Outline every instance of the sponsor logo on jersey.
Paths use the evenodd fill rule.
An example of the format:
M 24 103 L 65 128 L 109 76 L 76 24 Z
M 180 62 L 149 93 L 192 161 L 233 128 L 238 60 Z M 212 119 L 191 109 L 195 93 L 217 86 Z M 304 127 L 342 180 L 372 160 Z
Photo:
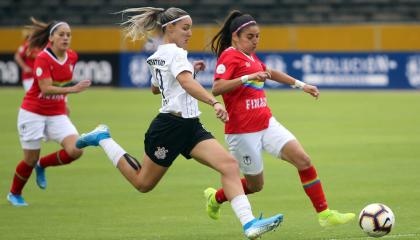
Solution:
M 39 67 L 37 67 L 36 72 L 37 77 L 40 77 L 41 76 L 43 72 L 41 68 Z
M 224 64 L 219 64 L 216 69 L 216 73 L 218 74 L 222 74 L 226 72 L 226 68 Z

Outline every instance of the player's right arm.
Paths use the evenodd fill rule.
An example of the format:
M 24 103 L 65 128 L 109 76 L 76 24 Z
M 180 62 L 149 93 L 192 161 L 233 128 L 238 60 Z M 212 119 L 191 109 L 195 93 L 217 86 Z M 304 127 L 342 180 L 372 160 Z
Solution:
M 262 72 L 257 72 L 252 74 L 243 76 L 233 79 L 228 80 L 220 78 L 216 79 L 213 83 L 212 89 L 212 93 L 215 97 L 216 96 L 229 92 L 240 86 L 249 80 L 255 80 L 264 81 L 271 76 L 266 72 L 260 71 Z
M 54 86 L 49 67 L 47 61 L 41 58 L 37 58 L 34 65 L 35 74 L 38 79 L 38 84 L 41 91 L 44 95 L 64 94 L 73 93 L 77 93 L 83 91 L 91 85 L 91 80 L 83 80 L 77 83 L 76 85 L 67 87 L 62 87 Z
M 51 77 L 47 78 L 39 79 L 38 82 L 41 92 L 45 95 L 63 94 L 76 93 L 84 91 L 87 88 L 91 85 L 91 81 L 89 80 L 83 80 L 77 83 L 76 85 L 68 87 L 61 87 L 53 86 L 53 82 Z

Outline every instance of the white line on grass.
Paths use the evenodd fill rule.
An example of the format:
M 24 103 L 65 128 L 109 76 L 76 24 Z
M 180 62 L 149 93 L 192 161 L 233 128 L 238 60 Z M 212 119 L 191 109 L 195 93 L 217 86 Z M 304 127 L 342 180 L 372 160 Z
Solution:
M 420 236 L 420 234 L 412 233 L 408 234 L 399 234 L 384 236 L 383 238 L 393 239 L 394 238 L 400 238 L 411 237 Z M 375 239 L 372 237 L 348 237 L 344 238 L 333 238 L 328 240 L 352 240 L 369 239 Z

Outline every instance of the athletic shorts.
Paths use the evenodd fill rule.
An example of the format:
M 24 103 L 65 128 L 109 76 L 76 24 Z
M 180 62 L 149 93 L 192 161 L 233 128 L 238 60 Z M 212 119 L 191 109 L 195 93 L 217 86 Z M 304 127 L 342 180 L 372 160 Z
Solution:
M 258 132 L 241 134 L 225 134 L 225 139 L 229 147 L 229 150 L 234 157 L 238 160 L 240 168 L 243 174 L 250 175 L 259 175 L 263 170 L 262 150 L 266 151 L 274 157 L 278 158 L 282 149 L 287 142 L 296 139 L 295 136 L 282 125 L 273 117 L 270 118 L 268 128 Z
M 169 167 L 177 157 L 181 153 L 185 158 L 189 159 L 191 158 L 190 154 L 193 148 L 201 141 L 214 138 L 211 133 L 204 129 L 198 118 L 184 118 L 173 115 L 169 113 L 160 113 L 152 122 L 148 130 L 145 135 L 144 146 L 145 144 L 145 151 L 149 158 L 157 164 L 164 167 Z
M 79 135 L 77 130 L 70 120 L 67 115 L 63 115 L 47 116 L 36 114 L 20 108 L 18 116 L 18 123 L 17 125 L 21 144 L 23 149 L 33 150 L 41 148 L 41 141 L 44 140 L 46 141 L 51 140 L 61 143 L 65 137 L 72 135 Z

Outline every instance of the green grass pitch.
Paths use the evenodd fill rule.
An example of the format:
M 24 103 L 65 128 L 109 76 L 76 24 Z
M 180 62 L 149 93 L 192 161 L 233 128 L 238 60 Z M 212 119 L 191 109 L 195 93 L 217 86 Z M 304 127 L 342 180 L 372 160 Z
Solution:
M 32 176 L 24 190 L 24 195 L 30 206 L 25 208 L 15 208 L 9 205 L 6 198 L 17 162 L 23 158 L 16 128 L 16 118 L 23 94 L 23 88 L 2 88 L 0 92 L 0 239 L 5 240 L 25 239 L 38 240 L 84 240 L 91 239 L 112 240 L 129 239 L 154 240 L 163 239 L 167 240 L 244 239 L 240 225 L 228 203 L 222 207 L 222 216 L 219 221 L 209 220 L 204 209 L 203 190 L 209 186 L 220 187 L 219 174 L 191 160 L 187 161 L 180 156 L 158 186 L 152 192 L 145 194 L 136 192 L 114 168 L 101 149 L 89 148 L 81 159 L 68 166 L 47 169 L 48 186 L 45 191 L 38 189 Z M 420 93 L 415 91 L 322 91 L 320 99 L 316 101 L 299 91 L 267 91 L 268 100 L 274 116 L 298 137 L 311 157 L 318 171 L 331 208 L 358 213 L 366 204 L 380 202 L 390 206 L 396 216 L 396 226 L 385 239 L 420 239 Z M 250 197 L 255 216 L 262 212 L 267 216 L 280 213 L 285 213 L 285 221 L 278 231 L 264 235 L 263 239 L 368 239 L 355 221 L 349 225 L 330 229 L 323 229 L 318 225 L 316 215 L 300 184 L 296 171 L 292 166 L 265 154 L 265 187 L 263 191 Z M 100 122 L 110 125 L 112 137 L 134 156 L 142 157 L 144 134 L 152 118 L 157 114 L 161 97 L 152 95 L 148 90 L 93 88 L 83 93 L 70 96 L 71 119 L 80 132 L 90 131 Z M 214 117 L 212 107 L 201 105 L 202 114 L 201 121 L 224 144 L 223 125 Z M 60 148 L 56 143 L 46 143 L 41 150 L 44 155 Z

